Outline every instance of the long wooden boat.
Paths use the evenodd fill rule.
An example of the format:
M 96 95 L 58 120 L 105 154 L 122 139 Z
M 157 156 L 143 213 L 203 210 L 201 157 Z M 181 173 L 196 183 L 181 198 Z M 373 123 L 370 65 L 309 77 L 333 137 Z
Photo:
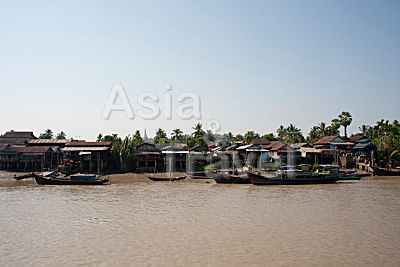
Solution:
M 148 176 L 149 179 L 153 181 L 176 181 L 185 179 L 187 176 L 170 177 L 152 176 Z
M 363 175 L 351 174 L 340 174 L 339 179 L 340 180 L 359 180 L 363 178 L 364 177 Z
M 292 185 L 315 184 L 324 184 L 335 183 L 339 178 L 339 174 L 323 174 L 301 173 L 284 173 L 260 174 L 249 172 L 247 172 L 248 177 L 249 176 L 250 180 L 253 185 Z
M 209 174 L 215 181 L 216 183 L 223 184 L 250 184 L 250 180 L 248 176 L 244 173 L 245 174 L 233 174 L 228 172 L 224 172 L 210 171 Z
M 38 184 L 43 185 L 100 185 L 105 183 L 109 181 L 109 179 L 108 178 L 100 179 L 96 178 L 82 177 L 82 175 L 75 177 L 69 176 L 71 177 L 63 177 L 54 175 L 50 176 L 39 175 L 33 174 L 35 179 Z
M 207 175 L 207 172 L 190 172 L 192 173 L 187 173 L 187 176 L 192 179 L 212 179 L 212 177 Z
M 373 167 L 374 173 L 374 175 L 381 176 L 400 176 L 400 170 L 389 170 L 385 168 L 377 167 Z
M 15 175 L 12 177 L 16 180 L 21 180 L 29 178 L 33 178 L 34 177 L 33 173 L 28 173 L 30 174 L 21 175 L 19 176 Z

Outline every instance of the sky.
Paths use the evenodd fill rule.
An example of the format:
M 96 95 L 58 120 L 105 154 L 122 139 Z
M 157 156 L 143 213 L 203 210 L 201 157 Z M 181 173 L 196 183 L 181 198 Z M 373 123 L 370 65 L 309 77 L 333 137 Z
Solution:
M 219 133 L 230 132 L 237 134 L 252 130 L 264 134 L 276 131 L 279 126 L 293 123 L 307 135 L 311 127 L 323 121 L 328 123 L 343 111 L 349 111 L 354 118 L 348 132 L 355 133 L 362 124 L 372 124 L 381 119 L 400 119 L 400 1 L 381 1 L 177 1 L 0 1 L 0 75 L 1 105 L 0 134 L 10 130 L 32 130 L 37 135 L 49 127 L 55 132 L 64 131 L 68 137 L 94 140 L 99 133 L 107 134 L 116 133 L 123 136 L 146 129 L 149 136 L 153 136 L 157 128 L 164 128 L 169 135 L 172 129 L 179 128 L 190 134 L 195 123 L 201 122 L 205 128 L 210 128 L 210 122 L 219 122 Z M 195 93 L 201 100 L 201 119 L 180 119 L 174 112 L 169 120 L 166 115 L 164 100 L 169 91 L 172 97 L 173 111 L 178 104 L 178 96 L 184 93 Z M 136 116 L 131 120 L 124 111 L 114 111 L 107 121 L 102 115 L 112 87 L 117 83 L 123 86 Z M 137 102 L 141 93 L 152 93 L 159 98 L 160 117 L 153 120 L 142 119 L 136 114 L 141 107 Z M 165 85 L 172 87 L 168 92 Z

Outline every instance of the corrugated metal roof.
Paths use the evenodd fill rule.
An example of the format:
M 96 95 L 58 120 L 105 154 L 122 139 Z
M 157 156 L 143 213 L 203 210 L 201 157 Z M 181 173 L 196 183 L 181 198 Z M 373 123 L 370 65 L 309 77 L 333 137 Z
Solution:
M 324 136 L 326 137 L 322 137 L 321 139 L 314 143 L 314 145 L 324 144 L 328 144 L 333 140 L 336 138 L 341 138 L 338 136 Z
M 12 130 L 7 132 L 1 137 L 6 138 L 24 138 L 28 139 L 32 138 L 36 138 L 33 133 L 34 132 L 28 131 L 14 131 Z
M 12 146 L 12 148 L 21 153 L 44 153 L 50 150 L 52 150 L 52 147 L 50 146 Z
M 68 140 L 64 139 L 58 140 L 60 139 L 33 139 L 29 141 L 28 144 L 64 144 L 68 142 Z
M 252 144 L 248 144 L 250 145 L 246 145 L 238 147 L 237 150 L 247 149 L 248 148 L 254 145 Z
M 110 142 L 95 142 L 77 141 L 70 141 L 66 143 L 67 148 L 68 147 L 100 147 L 111 146 L 112 143 Z
M 301 147 L 300 150 L 301 152 L 310 153 L 321 153 L 321 150 L 319 149 L 307 147 Z
M 110 149 L 110 147 L 102 146 L 104 147 L 66 147 L 61 150 L 67 152 L 80 151 L 105 151 Z

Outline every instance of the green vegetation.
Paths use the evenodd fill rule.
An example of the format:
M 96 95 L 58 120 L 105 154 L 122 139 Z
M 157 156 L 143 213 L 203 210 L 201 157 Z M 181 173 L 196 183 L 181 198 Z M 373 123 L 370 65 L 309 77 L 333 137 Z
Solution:
M 376 157 L 380 165 L 384 165 L 385 163 L 389 163 L 393 164 L 397 166 L 400 165 L 400 126 L 399 122 L 395 119 L 391 124 L 388 119 L 387 121 L 383 120 L 378 121 L 375 126 L 363 125 L 358 129 L 362 132 L 358 134 L 365 136 L 371 140 L 377 147 L 377 153 Z
M 292 124 L 289 125 L 289 126 L 285 128 L 282 124 L 277 130 L 278 138 L 286 143 L 298 143 L 305 142 L 305 139 L 300 129 L 299 129 L 295 126 Z
M 50 129 L 46 129 L 44 133 L 42 133 L 39 135 L 39 139 L 52 139 L 53 137 L 53 131 Z

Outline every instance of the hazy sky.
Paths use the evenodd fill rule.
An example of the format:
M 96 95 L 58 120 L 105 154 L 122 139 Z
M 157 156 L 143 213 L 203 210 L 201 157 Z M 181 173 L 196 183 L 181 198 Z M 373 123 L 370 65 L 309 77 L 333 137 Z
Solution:
M 105 120 L 101 115 L 111 88 L 117 82 L 124 86 L 135 111 L 139 108 L 136 103 L 138 94 L 153 91 L 160 99 L 159 108 L 164 108 L 165 83 L 171 83 L 174 105 L 178 95 L 183 92 L 195 92 L 201 99 L 203 124 L 213 119 L 220 121 L 221 132 L 243 133 L 248 130 L 254 130 L 263 134 L 274 131 L 282 124 L 294 123 L 306 136 L 312 126 L 322 121 L 329 122 L 343 110 L 350 111 L 354 119 L 349 131 L 354 133 L 361 124 L 372 124 L 381 119 L 400 119 L 400 1 L 322 1 L 56 1 L 0 1 L 0 70 L 1 110 L 0 133 L 10 130 L 33 130 L 37 135 L 46 128 L 66 132 L 68 137 L 94 139 L 98 133 L 117 133 L 123 136 L 146 128 L 151 137 L 157 127 L 166 128 L 168 135 L 175 126 L 187 132 L 198 120 L 181 120 L 175 116 L 167 121 L 163 112 L 158 120 L 128 119 L 123 112 L 114 112 L 109 120 Z

